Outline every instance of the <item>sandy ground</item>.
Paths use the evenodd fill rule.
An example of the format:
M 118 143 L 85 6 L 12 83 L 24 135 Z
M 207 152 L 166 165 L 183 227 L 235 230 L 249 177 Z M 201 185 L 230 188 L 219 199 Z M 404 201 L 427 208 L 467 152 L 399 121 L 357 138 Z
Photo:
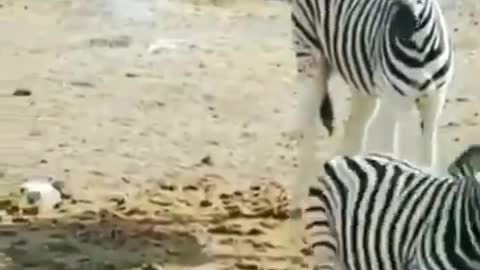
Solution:
M 0 269 L 128 269 L 151 263 L 143 269 L 290 269 L 303 264 L 301 253 L 287 245 L 285 234 L 286 191 L 295 173 L 295 144 L 283 136 L 293 125 L 296 102 L 293 59 L 290 49 L 289 7 L 280 1 L 241 0 L 233 1 L 130 0 L 48 1 L 2 0 L 0 4 L 0 107 L 0 155 L 0 208 L 9 213 L 1 215 L 0 242 Z M 473 0 L 444 3 L 456 49 L 456 72 L 442 120 L 440 139 L 442 162 L 447 163 L 467 145 L 479 142 L 479 83 L 475 80 L 480 72 L 480 4 Z M 48 175 L 64 181 L 71 196 L 54 216 L 47 219 L 20 214 L 9 199 L 23 179 L 36 175 Z M 405 115 L 404 156 L 410 159 L 416 148 L 416 115 Z M 345 119 L 347 89 L 337 77 L 332 84 L 339 119 Z M 319 139 L 320 157 L 331 152 L 335 139 L 327 140 L 323 136 Z M 382 134 L 381 125 L 387 112 L 383 112 L 374 124 L 370 137 L 372 142 Z M 32 95 L 16 96 L 12 93 L 26 91 Z M 148 52 L 153 44 L 157 50 Z

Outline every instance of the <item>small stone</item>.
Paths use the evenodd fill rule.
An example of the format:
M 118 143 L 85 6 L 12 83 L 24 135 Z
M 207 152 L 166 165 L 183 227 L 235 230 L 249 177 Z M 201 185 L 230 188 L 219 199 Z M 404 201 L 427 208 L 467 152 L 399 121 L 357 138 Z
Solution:
M 12 222 L 17 223 L 28 223 L 29 221 L 29 220 L 23 217 L 14 217 L 13 219 L 12 217 Z
M 132 182 L 126 177 L 122 176 L 121 178 L 122 182 L 127 183 L 125 184 L 129 184 Z
M 200 162 L 202 165 L 211 166 L 213 165 L 213 162 L 210 156 L 208 155 L 204 157 L 203 157 Z
M 80 87 L 84 87 L 93 88 L 94 86 L 95 85 L 91 83 L 86 81 L 73 81 L 69 83 L 73 86 Z
M 198 189 L 199 188 L 193 185 L 188 185 L 184 187 L 183 186 L 183 191 L 197 191 Z
M 254 236 L 256 236 L 264 234 L 265 233 L 261 230 L 257 228 L 254 228 L 250 229 L 247 233 L 247 235 Z
M 22 88 L 18 88 L 20 89 L 16 89 L 13 93 L 13 96 L 31 96 L 31 94 L 32 94 L 30 90 Z
M 127 73 L 126 72 L 125 77 L 130 78 L 140 77 L 139 76 L 138 74 L 131 73 Z
M 255 270 L 259 269 L 259 266 L 255 264 L 242 262 L 238 262 L 235 264 L 236 268 L 243 270 Z
M 130 46 L 132 42 L 131 38 L 128 36 L 115 36 L 117 37 L 97 38 L 93 38 L 89 40 L 89 45 L 93 47 L 99 47 L 118 48 L 126 48 Z
M 33 207 L 21 209 L 23 210 L 23 214 L 25 215 L 29 215 L 33 216 L 38 215 L 39 211 L 39 208 L 35 206 Z
M 224 225 L 220 225 L 212 228 L 209 228 L 207 231 L 212 234 L 227 235 L 234 235 L 241 236 L 242 234 L 242 232 L 237 229 L 230 226 L 231 227 L 228 227 Z
M 113 197 L 109 199 L 109 201 L 114 203 L 118 206 L 120 206 L 124 204 L 125 204 L 126 201 L 125 198 L 118 196 L 117 197 Z
M 166 184 L 160 184 L 160 188 L 163 190 L 168 191 L 175 191 L 177 189 L 174 185 Z
M 278 226 L 278 223 L 273 222 L 269 221 L 261 221 L 259 224 L 260 226 L 265 228 L 269 230 L 273 229 Z
M 219 195 L 219 198 L 222 200 L 226 200 L 231 198 L 232 196 L 229 194 L 223 193 Z
M 254 185 L 250 187 L 250 190 L 254 191 L 258 191 L 262 188 L 261 187 L 257 185 Z
M 455 127 L 460 126 L 460 124 L 456 122 L 451 122 L 453 121 L 449 122 L 448 121 L 447 126 L 451 127 Z
M 200 203 L 200 207 L 204 207 L 203 208 L 212 206 L 212 202 L 211 202 L 207 200 L 202 200 Z
M 460 97 L 456 98 L 456 101 L 459 102 L 468 102 L 469 100 L 469 98 L 465 97 Z
M 97 176 L 105 176 L 105 173 L 104 173 L 100 171 L 95 170 L 91 170 L 90 173 L 91 174 Z
M 139 215 L 144 216 L 148 214 L 148 212 L 144 210 L 142 210 L 138 208 L 132 208 L 128 210 L 123 213 L 127 216 Z

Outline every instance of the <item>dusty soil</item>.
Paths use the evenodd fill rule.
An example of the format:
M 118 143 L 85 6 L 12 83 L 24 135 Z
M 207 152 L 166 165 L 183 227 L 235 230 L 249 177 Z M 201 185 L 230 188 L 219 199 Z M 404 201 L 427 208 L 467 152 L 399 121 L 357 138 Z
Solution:
M 145 264 L 144 269 L 267 269 L 289 269 L 303 265 L 302 253 L 287 244 L 285 233 L 287 191 L 295 172 L 295 144 L 282 135 L 293 126 L 296 104 L 293 58 L 290 49 L 289 6 L 282 1 L 234 0 L 163 1 L 143 0 L 42 1 L 0 0 L 0 122 L 2 130 L 0 137 L 0 192 L 1 196 L 0 269 L 130 269 Z M 456 71 L 447 106 L 442 117 L 441 140 L 442 162 L 447 163 L 468 144 L 478 143 L 480 115 L 477 75 L 480 71 L 479 2 L 474 0 L 462 0 L 445 6 L 456 49 Z M 33 216 L 18 210 L 9 198 L 23 179 L 34 175 L 48 175 L 64 181 L 71 196 L 53 216 Z M 405 157 L 411 157 L 416 149 L 415 116 L 405 115 Z M 339 119 L 345 119 L 347 89 L 337 77 L 332 84 Z M 326 155 L 335 147 L 335 138 L 329 141 L 323 135 L 319 139 L 319 157 Z M 381 113 L 371 132 L 371 142 L 382 135 L 381 126 L 385 113 Z

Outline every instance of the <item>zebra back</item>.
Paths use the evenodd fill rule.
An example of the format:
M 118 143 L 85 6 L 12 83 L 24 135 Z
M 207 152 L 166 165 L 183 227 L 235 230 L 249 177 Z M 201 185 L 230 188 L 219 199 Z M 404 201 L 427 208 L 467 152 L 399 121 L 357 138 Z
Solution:
M 456 177 L 475 177 L 476 174 L 480 172 L 480 144 L 476 144 L 470 146 L 465 150 L 449 165 L 448 169 L 448 173 Z

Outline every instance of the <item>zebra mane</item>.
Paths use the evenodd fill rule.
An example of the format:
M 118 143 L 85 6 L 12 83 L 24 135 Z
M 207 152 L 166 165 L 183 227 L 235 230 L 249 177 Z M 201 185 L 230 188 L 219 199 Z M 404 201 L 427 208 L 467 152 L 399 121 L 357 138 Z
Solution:
M 465 150 L 449 165 L 448 169 L 448 173 L 454 176 L 462 178 L 475 178 L 478 183 L 478 179 L 476 176 L 480 171 L 480 144 L 476 144 L 470 146 Z

